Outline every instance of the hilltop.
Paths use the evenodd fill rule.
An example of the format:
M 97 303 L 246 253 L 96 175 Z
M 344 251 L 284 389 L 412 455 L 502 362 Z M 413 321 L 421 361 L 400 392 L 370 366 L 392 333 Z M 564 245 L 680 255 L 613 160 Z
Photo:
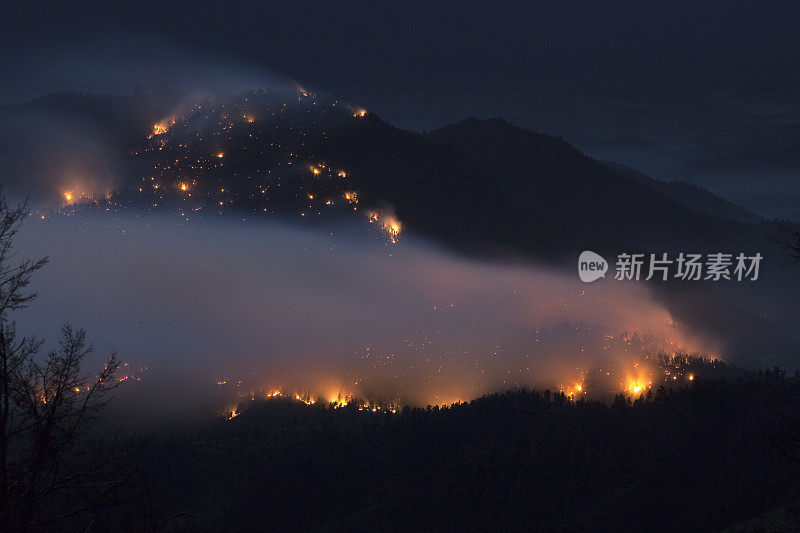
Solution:
M 593 159 L 558 137 L 539 134 L 498 119 L 469 119 L 429 132 L 417 133 L 396 128 L 368 111 L 324 95 L 288 88 L 284 91 L 252 91 L 233 96 L 177 97 L 169 94 L 126 96 L 51 95 L 22 106 L 0 108 L 7 124 L 27 123 L 23 117 L 54 117 L 91 134 L 78 150 L 66 150 L 85 172 L 69 171 L 67 178 L 52 170 L 60 160 L 55 146 L 69 145 L 68 138 L 41 147 L 27 137 L 32 152 L 15 145 L 21 176 L 10 170 L 8 184 L 26 187 L 78 211 L 90 206 L 111 211 L 123 209 L 171 211 L 188 220 L 197 216 L 295 217 L 298 222 L 328 224 L 350 217 L 376 224 L 391 242 L 405 231 L 429 238 L 455 250 L 482 258 L 543 261 L 572 270 L 577 253 L 587 248 L 612 258 L 620 252 L 760 252 L 765 258 L 759 292 L 740 286 L 664 283 L 653 287 L 677 318 L 726 341 L 730 347 L 755 359 L 787 352 L 787 334 L 780 330 L 794 323 L 796 290 L 785 290 L 791 274 L 780 268 L 779 223 L 765 222 L 705 190 L 657 181 L 634 171 Z M 780 305 L 764 305 L 764 295 L 771 295 Z M 760 309 L 779 309 L 768 321 Z M 6 130 L 3 134 L 20 138 L 20 130 Z M 748 310 L 756 300 L 761 307 Z

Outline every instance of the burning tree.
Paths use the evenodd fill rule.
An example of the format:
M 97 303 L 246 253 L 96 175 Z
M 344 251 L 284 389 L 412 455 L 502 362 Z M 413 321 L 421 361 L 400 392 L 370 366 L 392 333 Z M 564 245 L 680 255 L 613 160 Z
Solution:
M 19 335 L 12 314 L 30 303 L 37 296 L 27 289 L 33 274 L 47 264 L 47 259 L 15 261 L 14 239 L 26 216 L 26 205 L 11 207 L 0 191 L 0 523 L 22 530 L 56 525 L 59 521 L 90 519 L 92 509 L 121 482 L 106 478 L 112 458 L 104 458 L 103 453 L 88 455 L 85 436 L 92 422 L 108 399 L 107 393 L 117 382 L 113 379 L 119 364 L 114 354 L 108 358 L 103 369 L 95 376 L 81 372 L 81 364 L 92 351 L 83 331 L 64 325 L 58 348 L 41 358 L 42 340 Z

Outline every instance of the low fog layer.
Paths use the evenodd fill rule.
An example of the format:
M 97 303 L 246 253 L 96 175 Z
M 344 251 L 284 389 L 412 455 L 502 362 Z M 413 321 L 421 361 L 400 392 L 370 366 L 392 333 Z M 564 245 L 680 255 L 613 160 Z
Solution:
M 29 220 L 20 236 L 21 257 L 49 256 L 52 262 L 36 276 L 34 286 L 39 300 L 18 316 L 21 330 L 40 334 L 53 344 L 60 324 L 66 321 L 86 329 L 99 357 L 116 350 L 141 379 L 119 394 L 137 396 L 137 410 L 179 413 L 195 404 L 214 407 L 256 390 L 304 391 L 331 400 L 343 393 L 420 405 L 449 403 L 519 386 L 552 387 L 577 378 L 595 366 L 634 364 L 629 345 L 619 339 L 623 332 L 649 337 L 651 346 L 705 351 L 710 348 L 679 334 L 668 312 L 653 301 L 643 285 L 610 281 L 593 284 L 580 283 L 576 272 L 556 272 L 541 267 L 482 263 L 455 256 L 406 234 L 392 245 L 373 227 L 354 222 L 347 230 L 304 229 L 290 222 L 197 220 L 182 226 L 177 216 L 113 218 L 88 216 Z

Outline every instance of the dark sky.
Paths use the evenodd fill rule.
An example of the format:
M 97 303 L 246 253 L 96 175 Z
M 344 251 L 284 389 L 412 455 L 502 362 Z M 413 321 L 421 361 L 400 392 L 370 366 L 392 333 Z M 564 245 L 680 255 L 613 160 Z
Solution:
M 792 0 L 756 2 L 583 1 L 463 2 L 289 2 L 239 1 L 183 3 L 146 0 L 142 2 L 19 2 L 4 11 L 2 33 L 4 83 L 0 87 L 0 101 L 18 101 L 57 89 L 129 92 L 137 78 L 146 87 L 156 82 L 146 77 L 166 75 L 170 65 L 191 60 L 224 62 L 273 71 L 310 86 L 352 99 L 382 91 L 443 92 L 516 89 L 587 94 L 637 95 L 797 88 L 800 84 L 800 3 Z

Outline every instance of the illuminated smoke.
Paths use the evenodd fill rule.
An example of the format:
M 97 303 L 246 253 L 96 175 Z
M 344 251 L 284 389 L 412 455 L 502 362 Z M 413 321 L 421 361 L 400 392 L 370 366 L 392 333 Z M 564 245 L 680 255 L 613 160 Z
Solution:
M 87 330 L 101 354 L 115 348 L 126 361 L 149 370 L 135 386 L 141 396 L 136 407 L 151 404 L 157 412 L 188 410 L 187 404 L 227 403 L 258 391 L 282 391 L 328 402 L 351 397 L 371 398 L 377 404 L 446 404 L 516 387 L 560 388 L 571 396 L 585 394 L 588 383 L 598 383 L 597 372 L 608 370 L 609 393 L 637 379 L 633 387 L 644 387 L 650 380 L 643 355 L 702 348 L 678 331 L 667 310 L 653 302 L 644 286 L 610 281 L 585 286 L 573 272 L 563 273 L 539 267 L 483 263 L 456 257 L 407 236 L 389 249 L 363 226 L 335 232 L 300 229 L 290 222 L 212 222 L 200 220 L 180 227 L 178 217 L 54 217 L 46 221 L 30 220 L 22 239 L 25 256 L 51 255 L 53 261 L 35 280 L 41 299 L 19 317 L 23 330 L 51 334 L 65 319 Z

